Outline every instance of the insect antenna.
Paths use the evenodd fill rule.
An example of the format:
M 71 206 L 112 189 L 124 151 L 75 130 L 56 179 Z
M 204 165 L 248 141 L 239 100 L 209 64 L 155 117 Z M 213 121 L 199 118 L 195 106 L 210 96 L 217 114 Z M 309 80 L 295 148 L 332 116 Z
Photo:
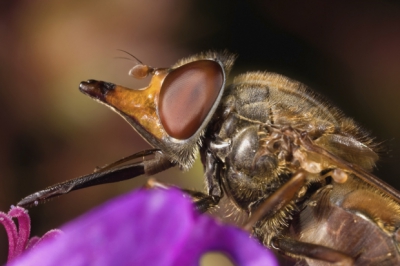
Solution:
M 113 57 L 116 59 L 123 59 L 127 60 L 132 61 L 132 59 L 127 57 Z
M 117 49 L 117 50 L 127 54 L 129 55 L 134 59 L 135 59 L 138 64 L 143 65 L 143 62 L 137 58 L 137 57 L 130 53 L 126 51 L 121 49 Z M 128 59 L 127 57 L 126 59 Z
M 124 50 L 118 49 L 117 50 L 125 53 L 131 56 L 134 60 L 136 64 L 130 69 L 129 74 L 131 76 L 132 76 L 137 79 L 142 79 L 146 77 L 150 74 L 153 74 L 155 69 L 142 63 L 137 57 L 130 53 Z M 120 58 L 123 59 L 128 59 L 129 61 L 129 58 L 123 57 Z

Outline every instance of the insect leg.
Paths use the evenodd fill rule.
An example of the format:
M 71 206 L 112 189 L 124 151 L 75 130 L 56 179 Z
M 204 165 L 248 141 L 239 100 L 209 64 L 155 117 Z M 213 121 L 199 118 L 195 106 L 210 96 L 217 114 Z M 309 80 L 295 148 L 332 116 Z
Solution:
M 66 181 L 49 187 L 45 189 L 32 194 L 22 199 L 17 205 L 19 206 L 26 207 L 38 204 L 45 201 L 50 198 L 69 193 L 71 191 L 102 184 L 117 182 L 133 178 L 144 174 L 151 175 L 165 170 L 175 165 L 168 160 L 161 152 L 157 152 L 155 157 L 152 159 L 142 161 L 114 168 L 115 169 L 101 171 Z
M 151 149 L 149 150 L 145 150 L 128 156 L 120 159 L 112 163 L 105 165 L 101 167 L 96 167 L 94 171 L 95 172 L 105 171 L 111 169 L 112 169 L 129 161 L 139 158 L 154 154 L 158 151 L 160 150 L 156 149 Z
M 267 219 L 292 200 L 293 200 L 297 193 L 304 184 L 307 174 L 304 170 L 298 170 L 291 178 L 291 179 L 276 191 L 262 203 L 258 207 L 252 214 L 249 219 L 243 227 L 244 230 L 251 231 L 254 224 L 258 221 L 262 219 Z
M 207 194 L 200 192 L 189 190 L 184 191 L 189 194 L 195 201 L 196 208 L 201 212 L 205 212 L 214 207 L 217 206 L 220 200 L 223 196 L 223 193 L 220 182 L 220 175 L 219 177 L 220 169 L 219 170 L 220 165 L 216 161 L 214 155 L 209 151 L 204 152 L 206 153 L 202 153 L 202 159 L 204 167 L 204 172 L 207 190 Z
M 183 191 L 190 195 L 193 199 L 197 210 L 202 213 L 206 212 L 216 206 L 217 206 L 220 200 L 220 197 L 216 197 L 197 191 L 185 189 L 183 189 Z
M 205 194 L 205 193 L 198 191 L 186 189 L 181 189 L 182 191 L 190 196 L 194 202 L 195 206 L 198 211 L 202 213 L 206 212 L 217 205 L 219 202 L 220 198 Z M 145 187 L 147 188 L 151 188 L 168 189 L 170 186 L 163 183 L 159 182 L 154 179 L 149 179 L 146 184 Z
M 341 252 L 324 246 L 308 243 L 302 242 L 295 240 L 287 238 L 278 238 L 276 237 L 272 239 L 272 246 L 277 249 L 285 253 L 300 256 L 306 257 L 312 259 L 320 260 L 338 265 L 353 265 L 355 260 L 351 257 Z

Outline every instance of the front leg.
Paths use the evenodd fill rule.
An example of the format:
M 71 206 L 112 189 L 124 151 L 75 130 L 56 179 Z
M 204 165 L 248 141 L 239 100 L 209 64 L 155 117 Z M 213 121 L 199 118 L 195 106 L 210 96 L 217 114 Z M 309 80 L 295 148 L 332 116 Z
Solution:
M 209 195 L 205 193 L 199 191 L 186 189 L 180 189 L 184 192 L 189 195 L 192 199 L 197 210 L 202 213 L 206 212 L 216 206 L 217 206 L 220 200 L 220 197 L 214 196 Z M 167 189 L 171 187 L 172 186 L 156 181 L 155 179 L 151 178 L 152 179 L 149 179 L 145 185 L 145 188 L 149 188 L 152 189 L 156 188 L 161 189 Z
M 183 189 L 181 190 L 190 195 L 193 200 L 197 210 L 203 213 L 206 212 L 216 206 L 217 206 L 220 200 L 223 196 L 222 188 L 220 182 L 220 172 L 219 165 L 212 153 L 207 150 L 202 150 L 202 160 L 204 167 L 204 171 L 206 186 L 207 193 L 202 192 L 188 189 Z M 169 186 L 154 180 L 155 179 L 151 179 L 147 182 L 146 187 L 153 188 L 168 188 Z
M 161 152 L 157 150 L 148 150 L 146 151 L 140 152 L 118 161 L 102 168 L 96 169 L 94 173 L 73 179 L 54 185 L 32 194 L 22 199 L 17 205 L 23 207 L 27 207 L 41 203 L 51 198 L 66 194 L 72 191 L 103 184 L 117 182 L 133 178 L 142 175 L 152 175 L 175 166 L 175 163 L 170 162 L 169 158 L 167 157 Z M 140 158 L 139 162 L 132 163 L 125 165 L 120 164 L 136 158 Z M 145 158 L 150 155 L 154 155 L 154 158 Z

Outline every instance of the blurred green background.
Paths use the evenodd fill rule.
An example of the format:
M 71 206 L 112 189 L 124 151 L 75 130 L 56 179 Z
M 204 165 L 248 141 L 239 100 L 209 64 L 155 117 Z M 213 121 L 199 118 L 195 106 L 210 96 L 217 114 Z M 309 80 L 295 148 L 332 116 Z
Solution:
M 103 106 L 82 95 L 78 90 L 79 82 L 89 79 L 104 80 L 134 88 L 145 87 L 145 83 L 137 81 L 126 75 L 133 62 L 114 58 L 125 55 L 116 49 L 123 49 L 135 55 L 146 64 L 157 67 L 170 66 L 180 58 L 209 49 L 227 49 L 240 55 L 232 74 L 253 70 L 267 70 L 281 73 L 307 84 L 325 96 L 376 136 L 378 141 L 387 147 L 375 173 L 396 188 L 400 188 L 400 48 L 400 6 L 394 1 L 369 0 L 365 1 L 287 1 L 194 1 L 180 0 L 126 1 L 66 1 L 10 1 L 2 0 L 0 4 L 0 182 L 0 209 L 6 211 L 21 198 L 46 186 L 91 172 L 94 168 L 149 147 L 131 128 L 125 121 Z M 134 180 L 77 191 L 30 210 L 34 234 L 41 235 L 109 199 L 144 184 L 144 177 Z M 176 184 L 188 188 L 202 188 L 202 167 L 198 164 L 188 173 L 170 170 L 157 176 L 159 180 Z M 0 264 L 6 261 L 7 242 L 4 230 L 0 230 Z

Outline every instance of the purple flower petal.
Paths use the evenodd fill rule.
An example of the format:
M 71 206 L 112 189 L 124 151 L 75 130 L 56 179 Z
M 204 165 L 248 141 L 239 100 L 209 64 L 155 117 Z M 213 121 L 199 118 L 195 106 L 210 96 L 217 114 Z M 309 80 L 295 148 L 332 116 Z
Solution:
M 12 219 L 12 217 L 7 214 L 0 212 L 0 222 L 5 228 L 8 237 L 9 243 L 8 261 L 14 258 L 15 257 L 15 253 L 14 252 L 17 245 L 18 237 L 18 233 L 17 228 L 15 224 Z
M 59 237 L 62 236 L 63 232 L 61 230 L 57 229 L 52 229 L 44 234 L 41 238 L 36 236 L 31 238 L 26 246 L 26 250 L 30 250 L 36 248 L 44 243 L 48 241 L 50 241 Z
M 272 254 L 257 242 L 249 237 L 247 233 L 235 227 L 221 225 L 210 217 L 195 212 L 191 202 L 183 197 L 181 191 L 170 189 L 172 190 L 142 190 L 119 197 L 73 221 L 66 225 L 62 230 L 65 234 L 56 239 L 47 241 L 7 265 L 55 265 L 59 266 L 68 265 L 199 265 L 200 257 L 205 253 L 211 251 L 220 251 L 226 254 L 236 263 L 240 265 L 278 265 Z
M 47 241 L 47 239 L 53 239 L 61 234 L 61 230 L 52 230 L 46 233 L 42 238 L 34 237 L 29 240 L 30 230 L 31 229 L 30 222 L 30 218 L 27 212 L 24 208 L 12 206 L 10 210 L 7 214 L 0 212 L 0 223 L 4 226 L 8 236 L 9 244 L 8 262 L 9 262 L 22 254 L 26 250 L 34 247 L 42 243 Z M 17 218 L 18 222 L 18 228 L 12 219 L 13 218 Z
M 28 250 L 35 246 L 38 241 L 39 243 L 40 237 L 36 236 L 33 237 L 31 237 L 27 244 L 26 249 Z
M 14 256 L 18 256 L 19 255 L 24 251 L 29 239 L 31 227 L 30 226 L 30 218 L 26 210 L 20 207 L 16 207 L 12 206 L 11 209 L 8 214 L 13 218 L 17 218 L 18 222 L 18 237 L 17 244 L 14 250 Z

